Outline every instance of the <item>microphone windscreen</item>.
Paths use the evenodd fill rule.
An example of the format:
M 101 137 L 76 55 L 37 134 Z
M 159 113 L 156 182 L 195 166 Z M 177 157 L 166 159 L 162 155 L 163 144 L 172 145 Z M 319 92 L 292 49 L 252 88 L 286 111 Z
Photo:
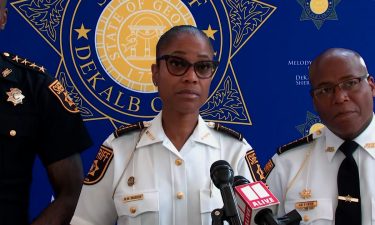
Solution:
M 233 182 L 233 177 L 234 173 L 233 170 L 228 162 L 224 160 L 218 160 L 211 165 L 210 171 L 210 175 L 213 182 L 216 187 L 220 189 L 221 186 L 224 185 L 232 184 Z

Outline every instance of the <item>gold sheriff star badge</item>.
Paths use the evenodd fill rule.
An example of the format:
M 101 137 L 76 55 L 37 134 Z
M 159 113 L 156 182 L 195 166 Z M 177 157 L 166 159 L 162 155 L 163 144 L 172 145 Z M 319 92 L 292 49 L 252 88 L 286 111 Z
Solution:
M 300 192 L 300 194 L 301 198 L 306 199 L 311 197 L 312 195 L 311 190 L 306 188 L 304 189 Z
M 5 93 L 9 96 L 8 97 L 7 101 L 12 102 L 15 107 L 17 104 L 21 104 L 24 102 L 22 102 L 25 97 L 22 93 L 22 91 L 20 89 L 16 88 L 10 88 L 10 91 Z

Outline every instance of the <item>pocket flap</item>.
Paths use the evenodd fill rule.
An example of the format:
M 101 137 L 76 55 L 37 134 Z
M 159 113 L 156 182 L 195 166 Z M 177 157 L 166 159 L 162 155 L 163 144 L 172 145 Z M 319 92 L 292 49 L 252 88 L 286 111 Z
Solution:
M 9 136 L 11 136 L 9 131 L 15 131 L 17 136 L 30 136 L 35 135 L 36 129 L 36 118 L 32 116 L 28 115 L 16 116 L 11 116 L 7 115 L 6 117 L 4 116 L 0 116 L 0 125 L 1 123 L 0 130 L 0 135 Z
M 152 191 L 150 192 L 142 192 L 131 194 L 116 194 L 114 198 L 115 198 L 115 204 L 118 215 L 119 216 L 123 216 L 136 217 L 141 214 L 147 212 L 155 212 L 159 211 L 159 192 L 157 191 Z
M 295 209 L 296 209 L 301 216 L 302 220 L 301 224 L 305 224 L 310 223 L 317 220 L 328 220 L 333 221 L 334 217 L 333 207 L 332 204 L 332 200 L 330 199 L 309 199 L 305 201 L 302 200 L 297 202 L 304 202 L 317 201 L 317 206 L 312 209 L 305 210 L 301 209 L 297 209 L 296 206 L 297 201 L 286 201 L 285 205 L 285 209 L 286 213 L 287 213 Z
M 220 191 L 218 189 L 214 188 L 212 190 L 212 194 L 211 191 L 208 189 L 200 190 L 200 205 L 201 213 L 204 213 L 211 212 L 215 209 L 223 207 L 223 203 L 221 197 Z

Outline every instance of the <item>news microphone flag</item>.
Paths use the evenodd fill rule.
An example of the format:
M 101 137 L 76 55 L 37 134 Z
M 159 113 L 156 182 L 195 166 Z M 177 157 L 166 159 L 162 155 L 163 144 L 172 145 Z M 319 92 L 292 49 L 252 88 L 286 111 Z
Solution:
M 275 214 L 279 203 L 278 199 L 273 195 L 263 182 L 259 181 L 251 183 L 240 185 L 234 187 L 235 191 L 235 198 L 236 196 L 241 221 L 243 221 L 243 225 L 255 225 L 254 218 L 260 210 L 267 208 L 271 210 L 273 214 Z

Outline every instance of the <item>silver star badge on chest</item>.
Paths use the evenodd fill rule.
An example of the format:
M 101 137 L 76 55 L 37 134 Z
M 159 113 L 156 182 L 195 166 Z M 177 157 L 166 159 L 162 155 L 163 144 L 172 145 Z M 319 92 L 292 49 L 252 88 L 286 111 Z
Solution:
M 12 102 L 15 107 L 17 104 L 21 104 L 24 102 L 22 102 L 25 97 L 22 93 L 22 91 L 20 89 L 16 88 L 10 88 L 10 91 L 5 93 L 8 95 L 8 99 L 7 100 L 8 102 Z

